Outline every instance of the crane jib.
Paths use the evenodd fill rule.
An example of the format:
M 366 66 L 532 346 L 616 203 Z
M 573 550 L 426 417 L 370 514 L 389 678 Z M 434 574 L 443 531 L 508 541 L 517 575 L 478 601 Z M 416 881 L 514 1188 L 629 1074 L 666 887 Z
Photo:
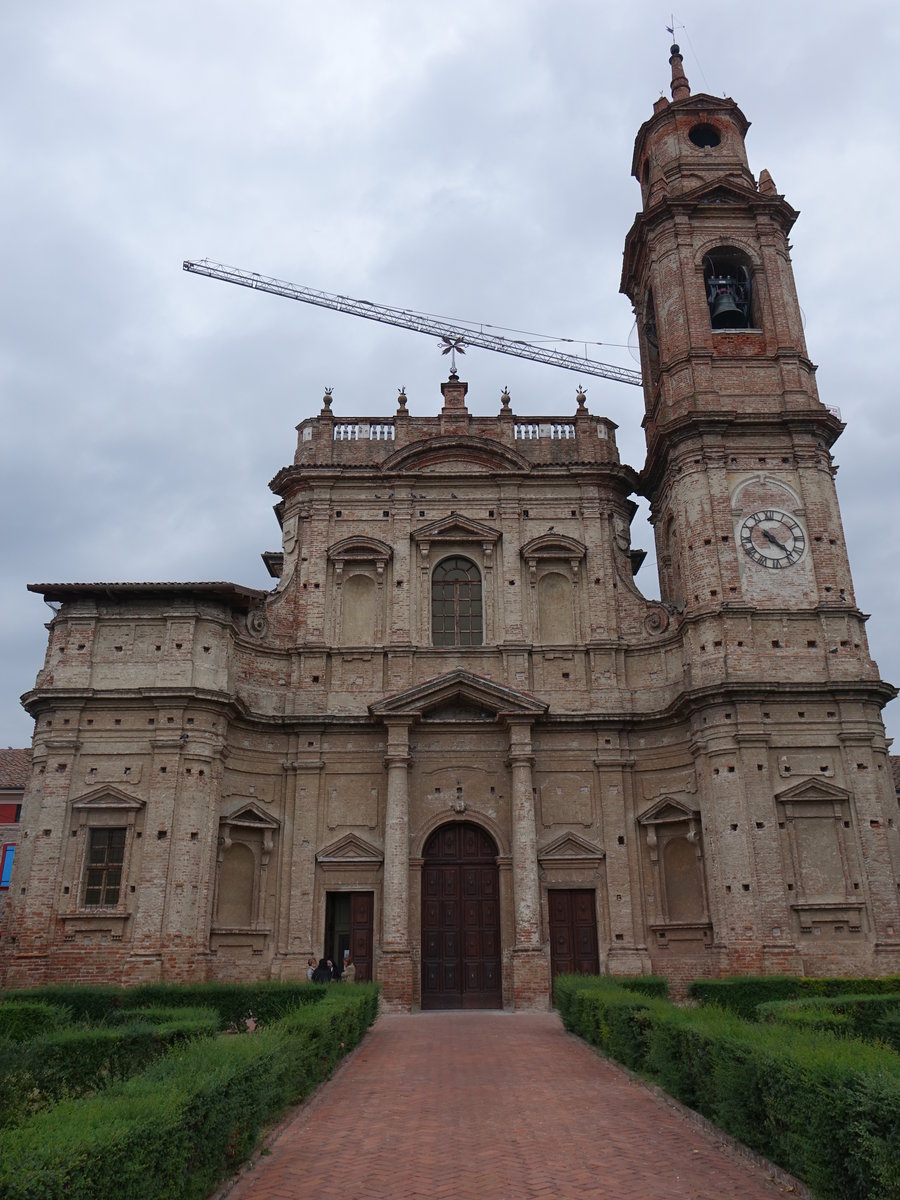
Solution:
M 642 379 L 639 372 L 565 352 L 535 345 L 520 339 L 510 339 L 462 324 L 455 324 L 412 311 L 329 293 L 206 260 L 184 260 L 183 267 L 185 271 L 256 290 L 442 338 L 450 338 L 464 344 L 641 387 Z

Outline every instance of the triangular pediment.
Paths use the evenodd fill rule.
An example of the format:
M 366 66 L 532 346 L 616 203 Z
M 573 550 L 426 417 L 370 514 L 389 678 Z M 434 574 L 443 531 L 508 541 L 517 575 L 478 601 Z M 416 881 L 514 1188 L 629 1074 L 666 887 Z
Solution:
M 812 778 L 803 781 L 799 781 L 788 788 L 776 794 L 777 801 L 793 803 L 832 801 L 844 802 L 850 799 L 850 793 L 844 789 L 824 779 Z
M 528 472 L 532 465 L 515 451 L 492 438 L 463 435 L 438 435 L 398 449 L 380 465 L 384 473 L 427 470 L 438 467 L 448 470 L 491 472 Z
M 113 786 L 105 786 L 87 793 L 71 802 L 73 809 L 98 811 L 107 810 L 118 810 L 139 811 L 145 807 L 145 803 Z
M 452 703 L 490 714 L 495 718 L 520 716 L 533 719 L 542 716 L 549 706 L 518 690 L 509 688 L 461 669 L 457 669 L 428 682 L 406 690 L 370 706 L 370 712 L 377 717 L 406 715 L 415 720 Z
M 693 808 L 687 803 L 670 796 L 664 796 L 659 799 L 649 810 L 638 818 L 640 825 L 671 823 L 688 820 L 697 820 L 700 815 L 699 811 Z
M 255 828 L 278 829 L 280 823 L 254 802 L 249 802 L 244 798 L 231 807 L 231 811 L 220 815 L 220 822 L 228 825 Z
M 316 862 L 325 865 L 349 864 L 359 866 L 381 865 L 383 861 L 383 852 L 354 833 L 350 833 L 320 850 L 316 856 Z
M 468 517 L 463 516 L 454 510 L 447 516 L 420 527 L 412 532 L 413 539 L 418 542 L 465 541 L 496 543 L 501 536 L 500 531 L 488 525 Z
M 583 865 L 601 862 L 607 855 L 603 848 L 574 833 L 565 833 L 556 838 L 537 855 L 541 866 L 577 863 Z

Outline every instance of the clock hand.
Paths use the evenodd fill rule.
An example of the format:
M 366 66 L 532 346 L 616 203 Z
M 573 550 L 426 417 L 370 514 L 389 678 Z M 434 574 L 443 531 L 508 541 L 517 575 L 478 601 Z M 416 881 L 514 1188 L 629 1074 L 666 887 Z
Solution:
M 764 528 L 762 531 L 764 538 L 771 544 L 776 546 L 785 553 L 789 553 L 788 548 L 768 530 Z

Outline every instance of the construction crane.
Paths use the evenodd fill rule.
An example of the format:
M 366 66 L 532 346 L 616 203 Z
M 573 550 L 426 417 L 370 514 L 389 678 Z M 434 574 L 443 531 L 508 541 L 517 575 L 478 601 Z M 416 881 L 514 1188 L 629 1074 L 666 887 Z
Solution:
M 461 349 L 461 345 L 474 346 L 640 387 L 642 380 L 639 372 L 604 363 L 582 356 L 539 346 L 524 340 L 508 338 L 464 322 L 451 322 L 406 309 L 397 308 L 326 292 L 221 264 L 205 259 L 200 261 L 186 260 L 182 263 L 184 271 L 283 297 L 438 337 L 449 348 Z

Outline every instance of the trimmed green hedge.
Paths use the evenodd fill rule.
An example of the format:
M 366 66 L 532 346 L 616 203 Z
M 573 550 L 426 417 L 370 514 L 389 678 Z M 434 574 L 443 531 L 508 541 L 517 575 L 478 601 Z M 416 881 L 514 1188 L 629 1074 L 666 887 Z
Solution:
M 752 1024 L 715 1006 L 685 1011 L 661 1000 L 611 988 L 576 991 L 573 1002 L 575 1030 L 610 1056 L 650 1077 L 679 1100 L 699 1111 L 733 1136 L 806 1181 L 822 1200 L 900 1200 L 900 1057 L 878 1047 L 771 1024 Z
M 553 985 L 554 1003 L 567 1029 L 573 1030 L 575 996 L 583 990 L 616 990 L 627 989 L 632 992 L 664 999 L 668 996 L 668 983 L 665 978 L 653 976 L 591 976 L 575 974 L 562 974 L 555 977 Z
M 900 994 L 843 996 L 795 1001 L 779 1001 L 759 1005 L 755 1013 L 759 1020 L 827 1030 L 841 1035 L 856 1036 L 868 1041 L 884 1041 L 896 1051 L 900 1051 Z
M 88 1100 L 66 1101 L 15 1130 L 0 1133 L 0 1200 L 176 1200 L 201 1200 L 252 1151 L 264 1123 L 304 1097 L 357 1042 L 376 1016 L 378 988 L 372 984 L 327 988 L 320 1003 L 296 1008 L 282 1020 L 257 1033 L 197 1040 L 180 1047 L 141 1075 L 111 1086 Z
M 69 1012 L 55 1005 L 39 1001 L 25 1000 L 0 1000 L 0 1038 L 15 1042 L 24 1042 L 68 1024 L 69 1020 Z
M 65 1007 L 71 1012 L 73 1020 L 103 1021 L 112 1010 L 153 1007 L 213 1008 L 219 1013 L 220 1028 L 244 1029 L 247 1018 L 253 1016 L 259 1024 L 268 1024 L 279 1019 L 298 1004 L 315 1003 L 325 994 L 325 986 L 303 982 L 265 982 L 247 985 L 219 983 L 195 984 L 146 984 L 125 988 L 108 986 L 56 985 L 0 993 L 2 1001 L 35 1001 Z
M 706 1004 L 716 1004 L 750 1020 L 754 1019 L 757 1006 L 766 1002 L 846 995 L 900 993 L 900 975 L 871 978 L 822 978 L 772 975 L 774 976 L 744 976 L 712 980 L 695 980 L 689 985 L 688 996 Z
M 209 1008 L 159 1010 L 154 1021 L 152 1013 L 115 1027 L 68 1028 L 21 1043 L 0 1042 L 0 1129 L 18 1125 L 38 1112 L 44 1111 L 62 1099 L 87 1095 L 144 1070 L 172 1047 L 194 1037 L 211 1037 L 218 1031 L 218 1017 Z

